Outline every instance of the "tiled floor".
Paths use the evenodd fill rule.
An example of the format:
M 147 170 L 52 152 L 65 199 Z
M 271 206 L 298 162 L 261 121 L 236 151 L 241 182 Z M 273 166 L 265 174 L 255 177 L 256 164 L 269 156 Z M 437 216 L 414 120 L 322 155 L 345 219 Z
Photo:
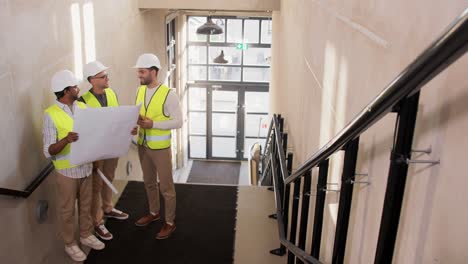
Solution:
M 279 247 L 278 231 L 277 226 L 277 221 L 267 217 L 276 210 L 274 201 L 273 192 L 268 191 L 266 187 L 250 186 L 239 186 L 238 201 L 235 244 L 234 263 L 238 264 L 261 263 L 278 264 L 287 262 L 286 257 L 280 257 L 270 254 L 269 251 Z

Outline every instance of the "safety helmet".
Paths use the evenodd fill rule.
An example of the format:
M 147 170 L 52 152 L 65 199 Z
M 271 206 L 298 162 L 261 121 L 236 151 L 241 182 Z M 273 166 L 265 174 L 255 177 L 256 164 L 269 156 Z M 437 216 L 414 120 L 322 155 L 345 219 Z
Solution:
M 108 67 L 103 65 L 101 62 L 97 61 L 92 61 L 94 62 L 90 62 L 85 65 L 84 66 L 83 71 L 84 75 L 84 79 L 86 79 L 89 77 L 90 77 L 94 76 L 100 72 L 101 72 L 110 68 Z
M 71 71 L 67 70 L 62 70 L 60 71 L 55 73 L 52 78 L 51 81 L 51 91 L 55 93 L 63 91 L 65 88 L 78 85 L 79 81 Z
M 159 69 L 161 69 L 161 66 L 159 58 L 155 55 L 150 53 L 146 53 L 141 55 L 140 55 L 137 60 L 136 65 L 132 68 L 148 68 L 155 67 Z

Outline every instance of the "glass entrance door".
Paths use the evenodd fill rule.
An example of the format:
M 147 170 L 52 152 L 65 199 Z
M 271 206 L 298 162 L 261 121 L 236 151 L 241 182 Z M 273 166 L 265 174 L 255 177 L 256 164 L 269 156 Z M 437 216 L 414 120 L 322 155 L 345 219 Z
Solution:
M 223 88 L 219 85 L 212 85 L 211 90 L 211 115 L 211 120 L 209 135 L 209 142 L 210 158 L 217 159 L 237 159 L 239 150 L 237 144 L 237 139 L 241 132 L 238 125 L 239 109 L 239 92 L 231 87 Z
M 269 120 L 268 112 L 269 104 L 268 87 L 248 86 L 233 84 L 226 84 L 222 85 L 208 84 L 204 85 L 196 84 L 191 84 L 189 87 L 189 157 L 205 159 L 238 160 L 247 159 L 252 145 L 257 142 L 263 146 L 266 138 Z

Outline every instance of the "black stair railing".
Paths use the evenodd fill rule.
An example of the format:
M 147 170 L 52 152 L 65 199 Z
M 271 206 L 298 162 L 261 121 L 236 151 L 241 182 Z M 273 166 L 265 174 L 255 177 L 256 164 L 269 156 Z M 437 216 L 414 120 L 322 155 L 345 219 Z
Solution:
M 0 188 L 0 195 L 10 196 L 24 198 L 28 198 L 39 186 L 47 177 L 54 169 L 54 165 L 50 162 L 34 179 L 24 190 L 19 190 L 4 188 Z
M 327 192 L 339 192 L 339 203 L 332 259 L 332 263 L 344 263 L 348 228 L 354 184 L 358 182 L 355 178 L 355 172 L 359 143 L 359 136 L 375 123 L 390 113 L 396 113 L 394 144 L 390 156 L 390 165 L 379 233 L 375 257 L 375 264 L 392 263 L 408 169 L 411 157 L 411 149 L 416 121 L 420 90 L 424 85 L 466 53 L 468 49 L 468 8 L 450 24 L 446 31 L 426 49 L 405 69 L 339 133 L 293 172 L 291 172 L 292 156 L 286 161 L 287 134 L 283 132 L 284 118 L 279 115 L 274 115 L 270 124 L 262 162 L 262 176 L 260 182 L 263 185 L 273 184 L 277 211 L 275 215 L 278 224 L 280 247 L 269 252 L 279 255 L 288 254 L 287 263 L 319 263 L 325 197 Z M 344 165 L 339 190 L 330 188 L 327 182 L 329 158 L 338 151 L 345 151 Z M 312 197 L 315 197 L 315 210 L 312 228 L 308 226 L 308 206 Z M 310 189 L 312 171 L 315 167 L 319 167 L 316 194 Z M 311 228 L 311 251 L 305 248 L 307 229 Z M 288 210 L 291 201 L 292 209 Z M 299 200 L 303 205 L 299 208 Z

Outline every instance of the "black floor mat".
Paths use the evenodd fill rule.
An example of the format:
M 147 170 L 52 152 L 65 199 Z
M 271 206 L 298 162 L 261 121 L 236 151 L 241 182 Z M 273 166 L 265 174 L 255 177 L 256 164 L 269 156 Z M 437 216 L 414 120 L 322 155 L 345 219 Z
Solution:
M 224 184 L 228 184 L 237 185 L 239 182 L 240 162 L 229 162 L 207 161 L 202 161 L 194 160 L 192 166 L 190 173 L 186 182 L 195 183 Z
M 149 211 L 143 182 L 129 182 L 115 207 L 131 214 L 129 219 L 122 221 L 111 219 L 106 222 L 106 226 L 114 236 L 113 240 L 105 242 L 106 248 L 100 251 L 92 250 L 89 254 L 86 263 L 106 264 L 133 263 L 143 264 L 148 263 L 170 264 L 189 263 L 233 263 L 237 191 L 237 186 L 213 186 L 182 184 L 176 184 L 177 199 L 176 220 L 177 229 L 169 239 L 156 241 L 155 236 L 162 226 L 163 221 L 159 220 L 145 227 L 136 227 L 134 222 Z M 164 208 L 162 204 L 161 211 L 164 220 Z

